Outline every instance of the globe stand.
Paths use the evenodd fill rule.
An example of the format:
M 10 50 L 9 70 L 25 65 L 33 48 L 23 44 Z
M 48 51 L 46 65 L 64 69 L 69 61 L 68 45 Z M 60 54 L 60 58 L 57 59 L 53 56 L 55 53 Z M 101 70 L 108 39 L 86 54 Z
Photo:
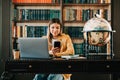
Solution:
M 113 32 L 116 32 L 114 31 L 86 31 L 88 32 L 84 32 L 86 33 L 85 46 L 85 52 L 84 56 L 88 59 L 113 59 L 114 55 L 113 50 Z M 91 32 L 109 32 L 109 33 L 111 37 L 109 43 L 110 41 L 110 51 L 109 55 L 106 51 L 106 53 L 102 53 L 98 51 L 98 50 L 92 53 L 90 52 L 89 47 L 93 46 L 96 48 L 94 49 L 99 49 L 99 46 L 90 45 L 89 42 L 88 34 Z M 103 47 L 107 47 L 107 44 L 103 45 L 105 46 L 100 46 Z

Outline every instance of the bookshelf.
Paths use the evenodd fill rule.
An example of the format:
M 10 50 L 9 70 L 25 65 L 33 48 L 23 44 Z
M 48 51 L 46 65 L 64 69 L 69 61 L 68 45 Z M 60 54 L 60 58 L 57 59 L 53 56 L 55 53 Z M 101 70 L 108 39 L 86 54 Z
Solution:
M 111 23 L 111 1 L 109 0 L 74 0 L 76 1 L 70 0 L 63 0 L 63 18 L 62 16 L 64 27 L 64 32 L 68 33 L 71 37 L 73 41 L 75 49 L 75 53 L 78 54 L 83 55 L 84 57 L 85 49 L 85 44 L 83 38 L 83 33 L 81 33 L 82 30 L 86 21 L 94 17 L 94 14 L 98 14 L 103 18 L 104 18 Z M 93 46 L 89 45 L 89 52 L 94 54 L 99 53 L 108 53 L 109 55 L 110 51 L 110 48 L 111 46 L 109 42 L 106 46 L 102 47 Z
M 13 14 L 12 21 L 13 19 L 12 26 L 12 31 L 13 45 L 13 49 L 17 49 L 18 47 L 17 41 L 16 40 L 20 37 L 41 37 L 47 34 L 47 28 L 49 20 L 56 17 L 57 18 L 61 19 L 61 14 L 60 10 L 61 12 L 60 0 L 12 0 L 12 10 Z
M 111 0 L 12 0 L 13 6 L 12 8 L 13 12 L 12 32 L 12 38 L 15 39 L 21 37 L 40 37 L 46 35 L 47 31 L 48 21 L 53 18 L 55 17 L 60 19 L 64 27 L 63 30 L 65 33 L 69 34 L 72 39 L 74 45 L 75 51 L 76 54 L 80 54 L 82 57 L 84 54 L 84 50 L 85 52 L 84 45 L 84 37 L 82 32 L 85 22 L 90 19 L 94 17 L 94 14 L 98 14 L 102 17 L 109 21 L 111 25 Z M 89 46 L 89 48 L 91 51 L 92 52 L 103 52 L 110 53 L 110 43 L 108 43 L 107 46 L 107 48 L 93 46 Z M 16 50 L 17 46 L 14 42 L 13 47 L 14 50 L 15 48 Z M 15 41 L 14 39 L 13 41 Z

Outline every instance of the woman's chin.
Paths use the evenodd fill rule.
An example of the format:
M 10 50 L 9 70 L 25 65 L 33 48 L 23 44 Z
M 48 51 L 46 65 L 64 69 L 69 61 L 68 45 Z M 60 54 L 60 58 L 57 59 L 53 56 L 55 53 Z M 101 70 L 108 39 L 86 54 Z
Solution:
M 53 37 L 57 37 L 59 35 L 55 34 L 57 35 L 53 35 Z

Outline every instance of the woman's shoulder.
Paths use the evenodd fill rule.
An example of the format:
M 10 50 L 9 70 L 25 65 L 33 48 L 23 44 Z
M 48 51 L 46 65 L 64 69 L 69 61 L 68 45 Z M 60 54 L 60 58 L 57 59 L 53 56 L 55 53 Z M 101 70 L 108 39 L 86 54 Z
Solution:
M 62 33 L 62 36 L 68 38 L 66 37 L 70 37 L 68 34 Z

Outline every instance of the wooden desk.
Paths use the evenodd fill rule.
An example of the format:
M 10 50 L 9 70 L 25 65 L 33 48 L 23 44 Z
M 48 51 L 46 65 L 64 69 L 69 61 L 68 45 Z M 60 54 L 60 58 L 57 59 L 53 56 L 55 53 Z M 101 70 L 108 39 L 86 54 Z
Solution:
M 82 59 L 84 60 L 78 59 L 70 60 L 60 59 L 56 59 L 54 60 L 10 60 L 6 61 L 5 66 L 5 72 L 12 73 L 102 73 L 113 74 L 113 80 L 118 80 L 118 75 L 120 72 L 120 60 L 86 60 Z

